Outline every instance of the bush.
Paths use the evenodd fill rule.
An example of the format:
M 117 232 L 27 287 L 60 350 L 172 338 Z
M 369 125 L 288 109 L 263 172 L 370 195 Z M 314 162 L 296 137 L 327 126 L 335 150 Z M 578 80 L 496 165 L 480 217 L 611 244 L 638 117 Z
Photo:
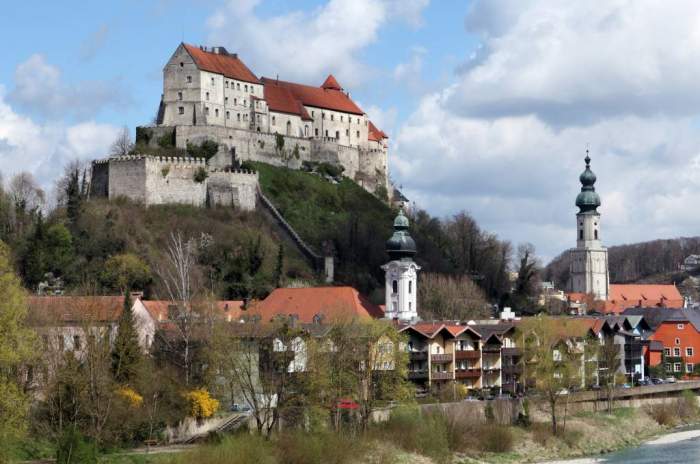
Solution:
M 252 172 L 256 172 L 256 168 L 254 163 L 250 161 L 246 160 L 247 161 L 243 161 L 240 165 L 240 169 L 245 170 L 251 171 Z
M 361 442 L 357 439 L 349 438 L 348 435 L 325 431 L 310 434 L 300 431 L 293 431 L 281 435 L 277 442 L 278 463 L 283 464 L 343 464 L 351 462 L 357 462 L 358 457 L 364 452 Z
M 665 426 L 673 426 L 676 422 L 676 414 L 677 410 L 674 404 L 666 402 L 658 404 L 651 405 L 645 408 L 647 414 L 660 425 Z
M 173 129 L 172 131 L 165 133 L 160 137 L 159 137 L 157 141 L 157 145 L 162 148 L 171 148 L 175 147 L 175 132 Z
M 189 405 L 190 416 L 199 419 L 211 417 L 219 408 L 219 401 L 211 397 L 208 391 L 201 389 L 196 389 L 185 393 L 184 396 Z
M 187 143 L 187 154 L 193 157 L 200 158 L 204 158 L 208 160 L 217 154 L 219 148 L 219 144 L 212 140 L 207 139 L 200 144 Z
M 251 435 L 243 434 L 236 436 L 223 439 L 220 444 L 214 445 L 203 446 L 191 452 L 184 453 L 173 461 L 176 464 L 187 464 L 191 463 L 208 464 L 247 464 L 251 463 L 262 464 L 277 464 L 278 462 L 274 455 L 271 442 L 257 435 Z
M 193 180 L 198 183 L 201 183 L 205 181 L 208 176 L 208 175 L 207 171 L 202 167 L 198 167 L 194 174 Z
M 73 427 L 68 427 L 60 438 L 57 450 L 56 459 L 56 464 L 84 464 L 97 463 L 97 452 L 95 444 L 87 440 Z
M 685 420 L 690 420 L 694 419 L 698 416 L 700 412 L 700 408 L 698 404 L 697 397 L 692 391 L 688 390 L 684 390 L 682 393 L 681 398 L 678 399 L 678 410 L 679 416 Z
M 478 440 L 482 451 L 501 453 L 512 451 L 514 439 L 513 434 L 510 427 L 492 424 L 488 424 L 477 428 Z
M 323 162 L 318 164 L 316 168 L 316 172 L 322 175 L 327 175 L 331 177 L 336 179 L 341 177 L 344 170 L 343 166 L 331 164 L 329 163 Z
M 421 415 L 417 408 L 403 406 L 395 409 L 387 422 L 381 425 L 380 437 L 398 446 L 407 451 L 420 453 L 433 459 L 438 462 L 447 462 L 451 454 L 448 438 L 449 433 L 445 413 L 437 411 Z

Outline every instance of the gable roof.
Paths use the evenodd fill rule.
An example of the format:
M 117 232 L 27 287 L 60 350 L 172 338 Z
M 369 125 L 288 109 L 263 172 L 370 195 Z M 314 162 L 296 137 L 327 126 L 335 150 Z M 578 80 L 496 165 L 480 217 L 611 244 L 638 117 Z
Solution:
M 611 284 L 609 288 L 609 294 L 608 299 L 605 303 L 604 311 L 607 313 L 613 312 L 618 314 L 626 308 L 635 307 L 682 307 L 684 303 L 683 298 L 674 284 Z
M 338 90 L 338 91 L 342 90 L 341 86 L 340 85 L 332 74 L 329 74 L 325 81 L 324 82 L 321 87 L 325 89 L 334 90 Z
M 294 98 L 300 101 L 303 105 L 360 115 L 364 114 L 363 110 L 358 107 L 344 92 L 335 89 L 311 86 L 262 77 L 261 82 L 265 85 L 273 85 L 285 88 L 292 94 Z
M 31 325 L 51 325 L 77 323 L 112 323 L 117 321 L 123 312 L 124 296 L 30 296 L 27 301 L 28 305 L 28 320 Z
M 254 303 L 246 313 L 253 315 L 259 315 L 263 321 L 270 321 L 276 316 L 297 316 L 300 323 L 313 323 L 315 315 L 321 315 L 325 323 L 355 318 L 380 318 L 384 316 L 384 312 L 355 289 L 347 286 L 343 287 L 277 288 L 264 300 Z
M 237 54 L 221 53 L 216 53 L 203 50 L 196 46 L 182 43 L 183 46 L 193 59 L 200 70 L 221 74 L 230 78 L 252 83 L 259 84 L 262 83 L 243 62 L 238 58 Z
M 271 111 L 297 115 L 306 120 L 312 120 L 302 103 L 292 93 L 287 87 L 276 85 L 273 81 L 263 80 L 264 90 L 264 98 L 268 106 Z
M 383 131 L 379 129 L 370 121 L 368 123 L 368 140 L 373 141 L 379 142 L 384 139 L 389 138 Z

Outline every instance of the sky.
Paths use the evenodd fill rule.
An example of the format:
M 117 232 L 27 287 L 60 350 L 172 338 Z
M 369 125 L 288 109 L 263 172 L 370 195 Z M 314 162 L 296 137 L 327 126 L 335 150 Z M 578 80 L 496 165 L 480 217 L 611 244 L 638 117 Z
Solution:
M 103 157 L 120 129 L 152 122 L 162 91 L 162 67 L 180 42 L 224 47 L 240 56 L 255 73 L 319 86 L 330 72 L 389 137 L 390 177 L 416 205 L 441 218 L 465 210 L 486 230 L 515 243 L 531 242 L 545 262 L 575 244 L 575 199 L 588 148 L 602 201 L 602 239 L 606 245 L 700 234 L 700 138 L 700 4 L 695 1 L 610 0 L 603 2 L 548 0 L 178 0 L 95 2 L 26 0 L 1 9 L 0 36 L 5 44 L 0 65 L 0 172 L 5 180 L 22 170 L 31 172 L 48 191 L 68 161 Z

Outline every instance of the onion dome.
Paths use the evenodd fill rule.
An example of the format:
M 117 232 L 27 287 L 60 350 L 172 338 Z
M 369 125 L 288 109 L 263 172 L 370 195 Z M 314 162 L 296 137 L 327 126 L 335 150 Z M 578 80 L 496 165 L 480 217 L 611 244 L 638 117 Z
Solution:
M 415 242 L 409 234 L 408 232 L 409 224 L 409 220 L 404 214 L 402 208 L 394 221 L 394 232 L 391 238 L 386 243 L 386 250 L 392 260 L 410 258 L 416 254 L 416 247 Z
M 597 213 L 597 207 L 601 205 L 601 201 L 599 196 L 595 191 L 594 185 L 596 181 L 596 175 L 590 170 L 590 157 L 587 155 L 585 159 L 586 165 L 584 172 L 580 175 L 579 179 L 582 185 L 581 191 L 576 198 L 576 206 L 580 208 L 580 213 L 590 212 Z

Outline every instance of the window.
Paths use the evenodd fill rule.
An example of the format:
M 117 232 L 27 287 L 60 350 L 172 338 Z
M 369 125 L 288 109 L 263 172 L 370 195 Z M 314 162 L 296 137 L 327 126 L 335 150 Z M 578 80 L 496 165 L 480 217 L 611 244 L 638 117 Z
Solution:
M 229 81 L 225 81 L 225 88 L 229 88 Z
M 248 116 L 249 115 L 245 114 L 243 116 L 244 121 L 247 121 L 248 120 Z
M 215 80 L 212 76 L 211 80 L 211 84 L 213 85 L 215 84 Z
M 304 128 L 304 135 L 307 136 L 308 136 L 308 125 L 305 125 Z
M 248 103 L 246 99 L 244 99 L 243 102 L 243 106 L 246 107 L 248 106 Z
M 180 62 L 180 66 L 181 68 L 184 67 L 184 63 L 182 62 Z
M 687 347 L 686 350 L 686 356 L 688 357 L 692 357 L 694 354 L 694 348 L 692 347 Z
M 239 121 L 241 120 L 241 116 L 240 113 L 237 113 L 237 120 Z
M 215 109 L 215 117 L 217 117 L 218 119 L 219 113 L 219 109 L 217 109 L 219 108 Z
M 393 280 L 392 285 L 392 290 L 394 294 L 397 294 L 398 292 L 398 282 L 395 280 Z
M 210 98 L 210 96 L 209 92 L 206 92 L 205 97 L 208 102 Z
M 598 240 L 598 231 L 596 228 L 594 231 L 594 236 L 595 240 Z
M 334 114 L 331 114 L 330 116 L 330 120 L 333 121 L 334 119 Z
M 318 137 L 319 133 L 319 132 L 318 128 L 315 128 L 315 136 Z
M 205 107 L 205 114 L 208 115 L 209 115 L 209 107 Z
M 350 137 L 349 136 L 349 129 L 345 129 L 347 130 L 344 132 L 346 132 L 346 136 Z
M 276 117 L 274 116 L 272 116 L 271 123 L 273 126 L 276 125 Z
M 179 108 L 178 106 L 178 112 L 180 115 L 184 114 L 184 107 L 180 106 Z
M 681 372 L 681 363 L 674 363 L 674 372 Z
M 680 348 L 676 347 L 673 349 L 673 353 L 674 357 L 680 357 Z
M 225 97 L 224 101 L 225 105 L 228 105 L 228 97 Z
M 80 350 L 81 348 L 81 343 L 80 336 L 78 335 L 74 335 L 73 338 L 73 349 L 76 350 Z
M 240 90 L 240 83 L 238 83 L 236 84 L 237 90 Z
M 358 139 L 360 136 L 360 131 L 358 131 L 356 133 Z
M 340 116 L 340 121 L 343 122 L 343 115 Z
M 311 116 L 314 117 L 315 115 L 315 113 L 312 109 Z
M 579 240 L 583 240 L 583 231 L 581 228 L 579 231 Z
M 237 105 L 237 98 L 234 98 L 234 106 Z
M 357 124 L 360 124 L 360 120 L 361 119 L 357 118 Z
M 260 114 L 258 114 L 256 120 L 257 118 L 257 123 L 260 123 L 261 122 L 261 118 Z
M 686 368 L 685 372 L 689 374 L 693 373 L 694 369 L 694 364 L 692 363 L 686 363 L 685 368 Z
M 328 137 L 328 130 L 325 130 L 325 137 Z
M 187 83 L 192 83 L 192 76 L 188 76 L 186 77 Z
M 183 94 L 182 92 L 178 92 L 178 100 L 183 100 Z
M 248 87 L 246 84 L 244 87 L 244 91 L 247 92 L 248 92 Z
M 230 112 L 228 111 L 226 111 L 226 118 L 227 120 L 230 119 Z
M 675 343 L 676 345 L 680 345 L 681 343 L 681 342 L 680 338 L 676 337 L 675 339 Z
M 322 119 L 325 119 L 325 113 L 322 112 Z
M 666 363 L 665 366 L 666 373 L 667 372 L 672 372 L 672 365 L 670 363 Z
M 409 281 L 408 284 L 408 293 L 411 294 L 412 292 L 412 281 Z
M 666 356 L 670 356 L 671 354 L 671 349 L 669 348 L 664 348 L 664 355 Z
M 335 133 L 335 138 L 338 139 L 339 139 L 340 135 L 340 133 L 341 132 L 337 131 Z
M 412 309 L 412 302 L 409 301 L 408 306 L 408 310 L 411 311 Z

